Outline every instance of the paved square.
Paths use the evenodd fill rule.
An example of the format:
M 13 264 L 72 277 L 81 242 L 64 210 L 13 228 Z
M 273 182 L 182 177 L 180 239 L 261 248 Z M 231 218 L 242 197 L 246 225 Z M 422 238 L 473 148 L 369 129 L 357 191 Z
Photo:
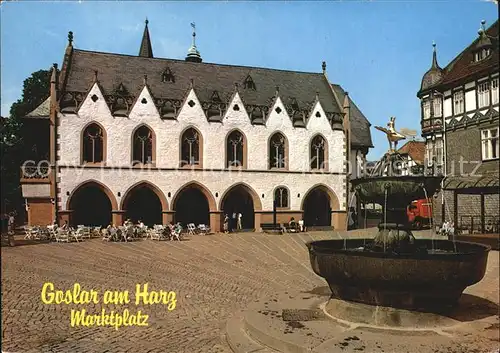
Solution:
M 232 314 L 264 296 L 291 290 L 308 291 L 325 286 L 325 282 L 312 272 L 304 242 L 340 236 L 332 231 L 306 234 L 284 235 L 248 234 L 197 236 L 181 242 L 159 242 L 147 240 L 130 243 L 108 243 L 96 238 L 79 243 L 64 244 L 50 243 L 2 248 L 2 349 L 7 352 L 194 352 L 231 352 L 224 337 L 226 321 Z M 44 282 L 51 282 L 60 290 L 70 289 L 76 281 L 86 290 L 128 290 L 133 292 L 137 283 L 149 283 L 149 289 L 175 291 L 178 299 L 176 310 L 168 311 L 167 305 L 138 305 L 131 304 L 120 306 L 106 305 L 106 309 L 121 311 L 127 307 L 132 313 L 141 310 L 149 315 L 149 327 L 123 327 L 117 330 L 110 327 L 70 327 L 70 312 L 76 305 L 46 305 L 41 302 L 41 290 Z M 481 283 L 469 288 L 467 292 L 483 297 L 498 304 L 498 274 L 499 252 L 491 251 L 487 274 Z M 102 307 L 101 303 L 82 306 L 92 313 L 100 313 Z

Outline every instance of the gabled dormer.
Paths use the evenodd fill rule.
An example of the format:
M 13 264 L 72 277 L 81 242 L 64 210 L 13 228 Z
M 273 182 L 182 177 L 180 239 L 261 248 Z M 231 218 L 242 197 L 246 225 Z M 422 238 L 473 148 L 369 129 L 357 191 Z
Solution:
M 256 86 L 251 76 L 249 74 L 245 79 L 243 85 L 244 89 L 249 90 L 256 90 Z
M 167 83 L 175 83 L 175 77 L 172 72 L 170 68 L 168 66 L 163 72 L 161 81 Z
M 478 32 L 479 38 L 476 44 L 473 49 L 473 62 L 478 62 L 482 61 L 486 59 L 491 55 L 493 46 L 492 42 L 486 32 L 485 24 L 485 20 L 481 21 L 481 26 Z
M 113 116 L 120 116 L 124 117 L 128 116 L 129 110 L 133 102 L 133 101 L 129 94 L 128 90 L 123 83 L 119 83 L 116 87 L 113 93 L 107 97 L 111 112 Z

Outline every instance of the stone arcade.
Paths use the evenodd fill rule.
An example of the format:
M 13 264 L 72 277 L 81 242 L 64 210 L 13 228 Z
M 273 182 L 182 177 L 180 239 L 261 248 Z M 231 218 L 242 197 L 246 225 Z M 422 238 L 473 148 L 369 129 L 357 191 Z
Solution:
M 121 224 L 127 218 L 149 224 L 174 222 L 208 224 L 215 232 L 220 230 L 224 214 L 243 213 L 243 229 L 259 229 L 261 224 L 273 222 L 273 209 L 277 211 L 277 222 L 288 222 L 290 218 L 301 219 L 309 226 L 345 229 L 349 176 L 345 161 L 349 159 L 362 164 L 371 145 L 370 124 L 339 85 L 330 84 L 326 75 L 326 63 L 321 73 L 309 73 L 261 68 L 203 63 L 195 42 L 195 35 L 185 60 L 154 58 L 147 21 L 138 56 L 87 51 L 74 48 L 71 31 L 60 73 L 55 65 L 52 73 L 50 98 L 25 118 L 40 141 L 39 146 L 47 146 L 52 174 L 44 175 L 35 165 L 42 158 L 40 150 L 24 168 L 21 182 L 27 206 L 29 224 L 47 224 L 53 221 L 92 225 Z

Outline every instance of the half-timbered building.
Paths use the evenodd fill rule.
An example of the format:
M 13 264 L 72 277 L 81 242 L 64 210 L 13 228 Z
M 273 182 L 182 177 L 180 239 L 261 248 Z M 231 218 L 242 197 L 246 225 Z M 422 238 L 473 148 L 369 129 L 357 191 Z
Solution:
M 421 101 L 421 119 L 422 135 L 426 142 L 426 156 L 425 161 L 427 172 L 431 174 L 444 175 L 443 190 L 434 200 L 434 217 L 437 222 L 452 221 L 465 231 L 472 232 L 498 231 L 499 219 L 499 78 L 498 20 L 487 29 L 483 20 L 476 39 L 449 63 L 445 68 L 441 68 L 438 63 L 435 43 L 431 67 L 423 77 L 420 90 L 417 95 Z

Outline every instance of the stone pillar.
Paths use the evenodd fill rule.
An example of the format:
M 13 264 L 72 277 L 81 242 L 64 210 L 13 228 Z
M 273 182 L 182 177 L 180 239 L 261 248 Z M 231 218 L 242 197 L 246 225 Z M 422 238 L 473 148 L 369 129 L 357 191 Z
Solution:
M 125 214 L 126 211 L 124 210 L 112 210 L 112 221 L 113 225 L 118 226 L 119 226 L 123 225 Z
M 331 223 L 336 231 L 343 231 L 347 230 L 347 212 L 345 211 L 338 211 L 336 212 L 332 212 L 331 215 Z
M 57 222 L 59 226 L 65 225 L 66 220 L 68 224 L 71 225 L 72 218 L 71 216 L 73 211 L 71 210 L 66 210 L 62 211 L 62 210 L 58 212 L 58 215 Z
M 220 211 L 210 211 L 210 227 L 212 232 L 217 233 L 221 231 L 221 226 L 223 219 L 223 213 Z
M 254 214 L 254 227 L 256 232 L 262 232 L 262 230 L 260 226 L 261 222 L 261 213 L 257 211 L 255 211 Z
M 162 211 L 162 221 L 163 225 L 169 224 L 171 221 L 173 224 L 175 216 L 175 211 Z

